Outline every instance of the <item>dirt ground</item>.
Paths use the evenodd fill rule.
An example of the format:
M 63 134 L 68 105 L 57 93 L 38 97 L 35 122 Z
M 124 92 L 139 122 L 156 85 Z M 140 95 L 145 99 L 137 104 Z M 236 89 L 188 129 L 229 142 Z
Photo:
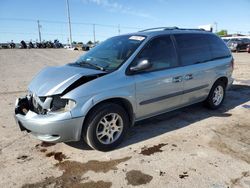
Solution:
M 25 95 L 28 84 L 34 75 L 45 66 L 60 65 L 71 62 L 83 53 L 75 51 L 50 49 L 52 50 L 43 49 L 23 50 L 0 50 L 0 135 L 0 187 L 89 187 L 93 188 L 110 187 L 118 188 L 133 187 L 162 187 L 177 188 L 181 187 L 204 188 L 208 187 L 215 188 L 232 188 L 241 187 L 250 188 L 250 54 L 244 53 L 234 54 L 235 59 L 234 84 L 231 90 L 227 92 L 227 97 L 222 108 L 216 111 L 209 110 L 198 104 L 169 113 L 139 122 L 130 131 L 122 145 L 116 150 L 109 152 L 99 152 L 91 149 L 83 142 L 51 144 L 43 143 L 37 140 L 31 135 L 20 131 L 13 118 L 15 98 Z

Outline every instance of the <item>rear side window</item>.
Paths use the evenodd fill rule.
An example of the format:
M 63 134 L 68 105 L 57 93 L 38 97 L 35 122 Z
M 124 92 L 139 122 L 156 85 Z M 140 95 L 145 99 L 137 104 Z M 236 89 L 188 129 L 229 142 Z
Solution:
M 218 59 L 227 57 L 231 56 L 230 52 L 228 48 L 224 42 L 219 38 L 216 36 L 212 35 L 208 35 L 205 37 L 208 37 L 210 45 L 211 51 L 213 58 L 214 59 Z
M 151 40 L 145 47 L 137 57 L 134 62 L 136 63 L 139 59 L 147 59 L 152 63 L 152 67 L 146 71 L 152 71 L 170 68 L 178 66 L 178 60 L 177 62 L 176 52 L 172 41 L 170 37 L 171 36 L 162 36 Z
M 208 61 L 212 59 L 212 55 L 210 49 L 209 43 L 207 38 L 206 35 L 202 34 L 176 34 L 175 37 L 177 43 L 181 64 L 185 66 L 186 65 L 190 65 L 204 62 Z

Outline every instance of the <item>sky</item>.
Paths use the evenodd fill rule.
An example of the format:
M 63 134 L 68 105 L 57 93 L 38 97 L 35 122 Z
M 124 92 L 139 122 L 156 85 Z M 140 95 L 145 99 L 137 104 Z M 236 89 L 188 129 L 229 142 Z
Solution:
M 95 24 L 95 40 L 102 41 L 110 37 L 120 34 L 135 32 L 142 29 L 165 26 L 173 26 L 189 28 L 196 28 L 201 25 L 211 24 L 214 25 L 217 23 L 217 30 L 226 29 L 230 33 L 250 34 L 250 0 L 157 0 L 69 0 L 72 28 L 72 35 L 73 41 L 82 42 L 86 43 L 90 40 L 94 41 L 93 24 Z M 40 20 L 42 40 L 51 40 L 58 39 L 65 44 L 68 39 L 69 33 L 67 21 L 67 15 L 66 0 L 0 0 L 0 42 L 8 42 L 12 40 L 15 42 L 20 42 L 20 40 L 31 41 L 29 40 L 38 41 L 38 27 L 37 20 Z

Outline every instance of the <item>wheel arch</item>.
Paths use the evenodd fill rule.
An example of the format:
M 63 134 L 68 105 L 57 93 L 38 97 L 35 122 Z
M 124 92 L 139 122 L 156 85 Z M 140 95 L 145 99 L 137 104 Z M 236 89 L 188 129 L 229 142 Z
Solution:
M 222 76 L 222 75 L 218 77 L 217 78 L 213 83 L 212 81 L 210 87 L 208 91 L 209 91 L 207 95 L 207 96 L 206 100 L 208 98 L 211 91 L 214 85 L 218 82 L 223 82 L 225 84 L 225 88 L 227 88 L 228 82 L 228 78 L 226 76 Z
M 104 104 L 107 103 L 112 103 L 117 104 L 121 106 L 126 111 L 129 118 L 130 126 L 133 126 L 135 117 L 134 114 L 134 110 L 132 105 L 130 101 L 127 99 L 120 97 L 115 97 L 113 98 L 104 99 L 104 100 L 98 102 L 90 108 L 86 114 L 85 119 L 86 121 L 90 115 L 94 110 L 95 109 L 99 107 L 99 106 Z
M 227 87 L 228 83 L 228 78 L 226 76 L 222 76 L 218 78 L 217 78 L 213 85 L 217 82 L 219 81 L 224 83 L 225 85 L 225 89 Z

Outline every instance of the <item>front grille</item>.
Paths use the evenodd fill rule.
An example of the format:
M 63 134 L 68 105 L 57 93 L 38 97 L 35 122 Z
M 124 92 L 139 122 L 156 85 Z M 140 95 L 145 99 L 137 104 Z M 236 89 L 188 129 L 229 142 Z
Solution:
M 32 107 L 32 111 L 33 111 L 38 114 L 44 114 L 48 111 L 45 109 L 43 109 L 43 108 L 36 99 L 37 98 L 32 96 L 31 99 L 32 103 L 31 101 Z M 39 99 L 43 102 L 44 102 L 45 98 L 44 100 Z M 44 98 L 43 96 L 42 98 Z

